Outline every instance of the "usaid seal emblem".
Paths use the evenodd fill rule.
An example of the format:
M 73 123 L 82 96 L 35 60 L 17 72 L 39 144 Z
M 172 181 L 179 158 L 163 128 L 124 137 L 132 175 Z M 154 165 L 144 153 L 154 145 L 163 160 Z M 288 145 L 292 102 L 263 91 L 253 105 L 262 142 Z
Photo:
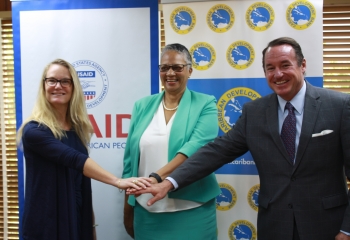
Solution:
M 256 211 L 258 211 L 258 205 L 259 207 L 258 200 L 260 188 L 260 184 L 257 184 L 250 188 L 250 189 L 247 196 L 247 200 L 251 208 L 255 210 Z
M 306 29 L 313 24 L 316 18 L 316 11 L 314 6 L 308 1 L 304 0 L 300 0 L 294 2 L 288 6 L 286 13 L 286 17 L 288 24 L 292 27 L 297 30 L 302 30 Z
M 77 72 L 82 87 L 86 102 L 87 109 L 95 107 L 101 103 L 105 98 L 107 94 L 109 86 L 108 78 L 106 73 L 100 65 L 95 62 L 88 60 L 79 60 L 71 64 Z
M 253 240 L 257 239 L 257 232 L 253 224 L 246 220 L 237 220 L 230 225 L 228 232 L 229 238 L 232 240 Z
M 252 45 L 247 42 L 243 41 L 236 41 L 230 45 L 226 52 L 226 58 L 229 64 L 234 68 L 238 70 L 240 70 L 248 68 L 253 62 L 255 58 L 255 52 L 252 46 Z
M 223 33 L 229 30 L 233 25 L 235 18 L 233 10 L 228 6 L 224 4 L 218 4 L 211 8 L 207 14 L 207 23 L 211 30 L 218 33 Z
M 219 184 L 221 191 L 220 196 L 219 194 L 216 198 L 216 209 L 222 211 L 226 211 L 231 209 L 236 204 L 237 200 L 237 194 L 234 188 L 230 185 L 226 183 L 219 183 Z
M 242 106 L 247 102 L 262 97 L 257 92 L 252 89 L 244 87 L 237 88 L 233 88 L 224 93 L 220 98 L 217 104 L 218 112 L 218 123 L 221 130 L 225 133 L 229 131 L 235 124 L 235 123 L 240 116 L 242 112 Z
M 268 4 L 265 2 L 256 2 L 250 6 L 246 12 L 246 22 L 250 28 L 256 31 L 264 31 L 271 27 L 274 21 L 275 17 L 274 11 L 272 7 Z
M 192 63 L 194 68 L 198 70 L 206 70 L 211 67 L 214 63 L 216 59 L 216 53 L 213 47 L 209 44 L 205 42 L 198 42 L 190 48 L 190 53 L 192 57 Z
M 194 27 L 196 23 L 196 18 L 195 14 L 193 10 L 185 6 L 181 6 L 172 11 L 172 12 L 170 16 L 170 20 L 171 26 L 176 33 L 181 34 L 186 34 L 190 32 Z

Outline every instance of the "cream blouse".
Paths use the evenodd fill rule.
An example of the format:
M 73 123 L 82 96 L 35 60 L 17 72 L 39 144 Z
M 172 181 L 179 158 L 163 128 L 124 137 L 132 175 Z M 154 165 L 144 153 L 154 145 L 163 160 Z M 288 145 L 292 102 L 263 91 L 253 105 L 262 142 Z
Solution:
M 166 123 L 162 104 L 161 102 L 158 108 L 154 115 L 152 120 L 141 137 L 139 145 L 140 149 L 140 158 L 138 176 L 141 177 L 148 177 L 151 172 L 154 172 L 161 168 L 168 163 L 168 146 L 170 133 L 173 121 L 176 115 L 176 111 L 167 124 Z M 147 201 L 154 196 L 149 193 L 143 194 L 136 198 L 137 202 L 144 208 L 150 212 L 172 212 L 194 208 L 202 205 L 202 203 L 192 201 L 170 198 L 166 194 L 165 198 L 161 199 L 151 206 L 147 206 Z

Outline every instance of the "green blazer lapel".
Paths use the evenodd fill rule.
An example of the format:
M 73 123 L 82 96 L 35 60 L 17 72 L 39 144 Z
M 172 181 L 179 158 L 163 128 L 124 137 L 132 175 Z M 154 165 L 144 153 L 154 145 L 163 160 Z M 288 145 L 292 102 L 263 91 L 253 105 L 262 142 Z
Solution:
M 186 139 L 187 130 L 187 126 L 188 124 L 187 120 L 190 113 L 190 109 L 192 102 L 191 96 L 191 92 L 186 88 L 186 89 L 182 97 L 178 108 L 176 114 L 171 130 L 169 139 L 168 154 L 168 161 L 169 161 L 174 158 L 177 152 L 183 144 L 185 138 Z
M 140 155 L 139 148 L 139 144 L 141 136 L 149 125 L 153 118 L 155 112 L 159 106 L 160 103 L 164 94 L 164 92 L 163 92 L 155 96 L 147 101 L 140 102 L 139 108 L 140 108 L 139 112 L 137 112 L 136 116 L 132 116 L 132 118 L 135 118 L 137 122 L 135 126 L 131 142 L 132 144 L 131 149 L 133 149 L 133 151 L 131 155 L 133 159 L 137 159 L 137 164 L 133 164 L 133 172 L 135 176 L 137 176 L 138 170 L 138 163 Z
M 149 102 L 145 103 L 145 106 L 142 112 L 139 116 L 137 116 L 139 120 L 137 127 L 138 127 L 139 139 L 145 130 L 149 125 L 153 118 L 154 114 L 157 110 L 162 99 L 164 94 L 164 92 L 161 92 L 159 95 L 154 98 L 152 98 Z

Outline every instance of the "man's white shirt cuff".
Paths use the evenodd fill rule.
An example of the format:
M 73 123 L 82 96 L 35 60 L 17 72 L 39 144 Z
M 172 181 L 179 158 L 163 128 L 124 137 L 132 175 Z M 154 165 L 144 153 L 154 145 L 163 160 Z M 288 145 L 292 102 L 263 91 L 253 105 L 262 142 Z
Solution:
M 340 232 L 341 232 L 347 235 L 348 236 L 350 236 L 350 233 L 340 230 Z
M 165 179 L 171 182 L 174 187 L 174 189 L 172 191 L 176 190 L 178 188 L 178 184 L 177 183 L 174 179 L 170 177 L 166 177 Z

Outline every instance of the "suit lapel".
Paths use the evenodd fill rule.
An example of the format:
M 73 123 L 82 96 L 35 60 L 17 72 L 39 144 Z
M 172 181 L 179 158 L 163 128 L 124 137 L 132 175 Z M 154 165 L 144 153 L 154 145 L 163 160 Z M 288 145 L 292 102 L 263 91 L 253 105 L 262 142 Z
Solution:
M 269 127 L 269 130 L 273 140 L 279 150 L 284 156 L 286 161 L 292 165 L 287 152 L 280 137 L 279 130 L 278 108 L 278 101 L 277 96 L 276 94 L 272 94 L 269 101 L 269 106 L 266 111 L 267 122 Z
M 307 146 L 312 136 L 312 134 L 314 127 L 316 123 L 320 108 L 322 102 L 319 99 L 319 95 L 315 87 L 314 87 L 306 81 L 306 90 L 304 107 L 304 111 L 302 125 L 297 152 L 294 171 L 300 163 L 301 160 Z

